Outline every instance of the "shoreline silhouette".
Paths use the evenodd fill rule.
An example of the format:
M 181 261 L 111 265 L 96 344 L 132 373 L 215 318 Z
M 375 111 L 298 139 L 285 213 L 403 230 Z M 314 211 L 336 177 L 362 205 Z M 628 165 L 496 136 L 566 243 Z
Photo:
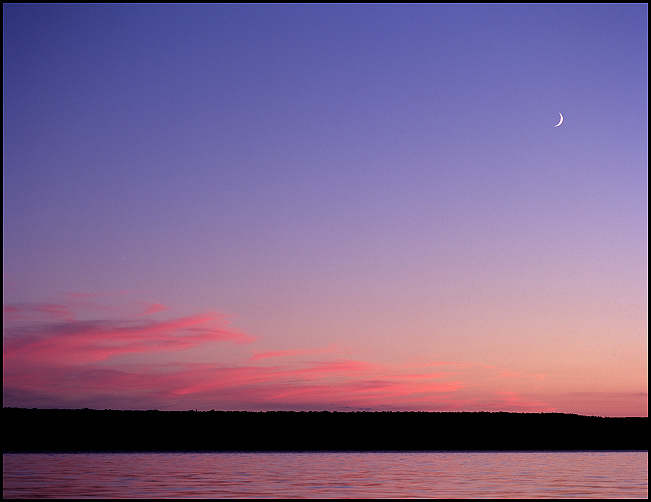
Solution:
M 229 411 L 127 411 L 119 410 L 2 408 L 7 432 L 3 442 L 3 453 L 19 452 L 252 451 L 432 451 L 487 450 L 504 451 L 527 450 L 647 450 L 648 417 L 603 417 L 556 413 L 463 412 L 385 412 L 272 411 L 264 412 Z

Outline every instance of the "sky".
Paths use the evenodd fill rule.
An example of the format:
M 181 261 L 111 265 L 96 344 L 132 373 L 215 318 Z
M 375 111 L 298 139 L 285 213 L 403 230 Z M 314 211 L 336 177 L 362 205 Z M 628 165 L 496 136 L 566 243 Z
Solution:
M 3 4 L 3 407 L 197 410 L 466 411 L 558 412 L 605 416 L 648 416 L 647 260 L 648 256 L 648 4 L 447 5 L 397 4 L 157 4 Z

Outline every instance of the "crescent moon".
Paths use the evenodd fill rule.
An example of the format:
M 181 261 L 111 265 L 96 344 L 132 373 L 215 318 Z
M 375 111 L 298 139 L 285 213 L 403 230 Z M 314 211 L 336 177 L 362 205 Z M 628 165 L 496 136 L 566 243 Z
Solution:
M 560 119 L 559 123 L 554 126 L 555 127 L 557 127 L 561 125 L 563 121 L 563 116 L 559 111 Z

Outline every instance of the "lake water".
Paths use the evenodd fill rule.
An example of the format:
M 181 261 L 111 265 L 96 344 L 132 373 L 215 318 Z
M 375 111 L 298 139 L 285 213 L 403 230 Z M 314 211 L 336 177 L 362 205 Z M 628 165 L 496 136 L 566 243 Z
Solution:
M 648 498 L 648 451 L 638 452 L 400 452 L 150 453 L 3 454 L 3 498 L 360 498 Z

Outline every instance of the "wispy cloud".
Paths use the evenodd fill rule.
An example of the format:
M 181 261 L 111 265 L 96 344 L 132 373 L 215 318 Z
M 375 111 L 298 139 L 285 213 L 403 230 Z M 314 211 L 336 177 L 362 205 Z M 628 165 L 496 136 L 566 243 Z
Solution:
M 4 355 L 5 371 L 21 364 L 49 363 L 54 365 L 71 364 L 77 365 L 109 360 L 125 355 L 141 353 L 176 352 L 215 342 L 228 342 L 236 344 L 245 344 L 256 340 L 253 336 L 229 327 L 226 322 L 226 315 L 219 313 L 204 313 L 161 320 L 142 320 L 142 315 L 151 315 L 168 309 L 156 304 L 146 302 L 147 308 L 145 314 L 115 319 L 110 318 L 83 320 L 79 319 L 79 304 L 17 304 L 4 306 Z
M 44 318 L 49 318 L 70 320 L 74 320 L 74 315 L 69 305 L 52 303 L 17 303 L 13 304 L 3 305 L 3 319 L 4 323 L 27 320 L 35 317 Z
M 115 306 L 106 307 L 99 296 L 70 294 L 61 302 L 6 305 L 4 341 L 4 398 L 6 406 L 92 406 L 101 407 L 179 409 L 361 409 L 440 410 L 484 409 L 533 410 L 546 409 L 544 404 L 523 398 L 507 385 L 501 394 L 485 387 L 485 382 L 507 382 L 537 379 L 539 375 L 527 375 L 488 365 L 449 361 L 427 361 L 383 364 L 342 357 L 352 352 L 337 345 L 317 348 L 258 352 L 251 356 L 246 349 L 238 358 L 198 362 L 195 354 L 212 344 L 246 347 L 256 341 L 255 337 L 231 327 L 226 314 L 215 311 L 174 317 L 173 309 L 156 302 L 125 300 L 122 310 Z
M 159 303 L 155 303 L 143 301 L 139 303 L 144 307 L 144 311 L 140 314 L 144 316 L 146 315 L 150 315 L 165 311 L 170 310 L 170 307 L 163 305 Z
M 110 320 L 54 322 L 22 325 L 5 330 L 5 343 L 4 350 L 5 360 L 23 356 L 32 361 L 64 361 L 68 363 L 80 364 L 106 360 L 117 356 L 143 352 L 171 352 L 185 350 L 211 342 L 230 342 L 242 344 L 251 342 L 254 338 L 246 334 L 224 328 L 210 326 L 215 321 L 220 321 L 219 317 L 207 313 L 164 321 L 135 322 L 131 320 L 116 321 Z

